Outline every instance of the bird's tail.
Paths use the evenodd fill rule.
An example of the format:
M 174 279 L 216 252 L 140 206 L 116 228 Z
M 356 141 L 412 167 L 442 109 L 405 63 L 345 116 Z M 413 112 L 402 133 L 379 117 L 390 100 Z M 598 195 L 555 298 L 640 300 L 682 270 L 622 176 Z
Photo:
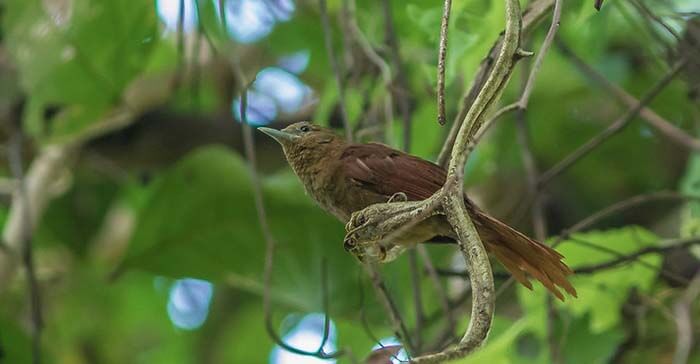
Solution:
M 560 300 L 564 301 L 564 296 L 558 289 L 562 288 L 572 296 L 577 296 L 576 290 L 566 278 L 574 272 L 562 261 L 563 256 L 553 249 L 535 240 L 530 238 L 497 219 L 477 210 L 471 213 L 478 231 L 487 250 L 491 252 L 520 283 L 532 290 L 532 285 L 528 278 L 526 273 L 539 281 Z

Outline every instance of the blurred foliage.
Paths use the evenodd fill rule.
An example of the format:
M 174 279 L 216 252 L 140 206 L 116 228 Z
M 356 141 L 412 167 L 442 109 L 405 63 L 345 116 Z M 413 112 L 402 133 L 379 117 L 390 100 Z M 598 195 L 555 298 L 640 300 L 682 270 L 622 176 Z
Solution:
M 303 118 L 338 127 L 338 93 L 327 56 L 317 1 L 264 1 L 269 8 L 260 23 L 271 28 L 256 42 L 237 41 L 220 17 L 219 1 L 202 0 L 188 9 L 196 13 L 178 45 L 177 20 L 163 9 L 177 9 L 179 0 L 6 0 L 0 4 L 0 118 L 17 118 L 30 141 L 27 162 L 47 145 L 64 145 L 79 139 L 122 110 L 138 112 L 133 125 L 87 143 L 74 163 L 59 196 L 50 203 L 33 237 L 45 316 L 42 351 L 46 363 L 267 363 L 275 345 L 265 331 L 262 303 L 265 244 L 255 208 L 250 167 L 242 154 L 240 127 L 230 109 L 240 93 L 230 62 L 238 62 L 250 81 L 260 69 L 279 66 L 283 56 L 308 51 L 308 64 L 292 74 L 307 85 L 311 95 L 296 112 L 279 111 L 270 123 L 277 127 Z M 323 295 L 328 295 L 336 347 L 350 347 L 357 358 L 365 358 L 379 339 L 393 336 L 388 319 L 363 270 L 342 247 L 343 225 L 314 206 L 272 142 L 257 134 L 256 146 L 267 218 L 278 244 L 272 278 L 273 324 L 284 338 L 291 337 L 304 314 L 323 312 Z M 676 341 L 676 327 L 668 312 L 685 288 L 661 278 L 661 269 L 697 272 L 698 260 L 678 261 L 653 253 L 614 268 L 572 278 L 580 296 L 557 304 L 552 326 L 555 343 L 566 363 L 670 363 Z M 628 127 L 559 176 L 546 189 L 547 218 L 552 236 L 593 212 L 632 195 L 667 189 L 700 196 L 700 159 L 636 118 Z M 635 97 L 642 97 L 669 69 L 676 40 L 657 25 L 649 25 L 630 1 L 609 1 L 596 13 L 590 0 L 566 1 L 558 36 L 586 62 Z M 526 113 L 535 158 L 541 170 L 549 168 L 610 124 L 626 109 L 585 76 L 554 45 L 544 62 Z M 437 125 L 434 89 L 442 1 L 394 1 L 390 4 L 411 113 L 411 152 L 427 159 L 436 158 L 447 130 Z M 700 207 L 695 203 L 643 207 L 607 218 L 593 230 L 575 234 L 558 247 L 571 268 L 599 264 L 643 248 L 662 245 L 667 237 L 694 237 L 700 229 Z M 525 174 L 513 115 L 506 116 L 491 131 L 470 158 L 466 179 L 471 195 L 487 210 L 529 233 Z M 487 346 L 459 363 L 549 363 L 550 345 L 545 290 L 537 283 L 533 292 L 521 286 L 506 288 L 497 301 L 497 313 Z M 344 34 L 343 0 L 328 1 L 335 52 L 345 68 L 346 100 L 351 122 L 359 138 L 403 146 L 404 125 L 397 104 L 388 137 L 383 139 L 385 85 L 376 66 Z M 448 116 L 454 117 L 476 70 L 503 28 L 503 1 L 466 0 L 453 3 L 446 73 Z M 0 297 L 0 363 L 31 363 L 30 313 L 24 276 L 20 275 Z M 689 135 L 696 135 L 700 109 L 688 96 L 690 80 L 680 75 L 649 106 Z M 177 279 L 198 278 L 213 283 L 211 302 L 184 291 L 184 307 L 203 307 L 205 320 L 201 328 L 179 328 L 169 315 Z M 417 324 L 407 256 L 380 268 L 409 328 Z M 355 17 L 367 40 L 391 63 L 382 2 L 358 1 Z M 422 274 L 423 305 L 428 315 L 422 332 L 424 340 L 437 336 L 445 322 L 432 281 Z M 688 16 L 677 15 L 700 10 L 693 1 L 643 1 L 678 32 L 683 32 Z M 459 269 L 451 246 L 431 245 L 428 250 L 437 267 Z M 504 105 L 519 97 L 522 69 L 518 68 L 504 96 Z M 462 278 L 444 278 L 450 297 L 457 298 L 465 288 Z M 545 20 L 525 43 L 537 51 L 549 23 Z M 245 10 L 246 0 L 226 0 L 229 17 Z M 459 310 L 458 329 L 466 328 L 469 310 Z M 10 198 L 2 198 L 0 221 L 6 221 Z M 700 307 L 693 306 L 693 328 L 698 334 Z M 694 347 L 689 363 L 700 363 L 700 349 Z M 324 277 L 330 282 L 326 293 L 321 289 Z M 327 263 L 327 278 L 320 273 Z

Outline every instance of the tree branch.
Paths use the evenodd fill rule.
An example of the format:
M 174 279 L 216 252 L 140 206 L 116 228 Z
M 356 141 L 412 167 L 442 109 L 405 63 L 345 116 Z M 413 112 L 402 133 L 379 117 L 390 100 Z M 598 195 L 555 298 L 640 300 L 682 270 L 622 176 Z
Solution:
M 634 117 L 664 89 L 683 68 L 687 61 L 678 61 L 672 68 L 657 84 L 653 86 L 650 90 L 635 106 L 631 108 L 602 132 L 591 139 L 543 174 L 538 182 L 540 187 L 545 185 L 557 176 L 573 165 L 575 162 L 584 157 L 593 150 L 623 129 Z
M 579 232 L 592 226 L 604 219 L 613 215 L 647 203 L 662 201 L 683 201 L 700 200 L 699 196 L 686 195 L 671 191 L 662 191 L 653 193 L 637 195 L 632 197 L 615 203 L 592 214 L 560 232 L 558 239 L 553 244 L 554 247 L 558 246 L 564 239 L 566 239 L 574 233 Z
M 324 35 L 324 41 L 327 54 L 338 90 L 338 103 L 347 141 L 352 142 L 352 133 L 347 112 L 344 86 L 343 84 L 339 65 L 336 58 L 333 47 L 332 33 L 327 11 L 326 0 L 319 0 L 319 3 L 321 22 Z
M 589 275 L 598 273 L 607 270 L 614 269 L 628 262 L 638 261 L 643 256 L 651 254 L 664 254 L 673 250 L 686 248 L 700 244 L 700 237 L 693 237 L 686 239 L 671 239 L 660 242 L 661 246 L 657 246 L 647 247 L 628 254 L 623 254 L 610 250 L 605 249 L 608 253 L 617 255 L 616 258 L 604 262 L 588 265 L 584 265 L 572 268 L 575 275 Z M 438 268 L 437 272 L 440 276 L 449 277 L 466 277 L 470 274 L 466 271 L 458 271 L 447 269 Z M 494 274 L 495 278 L 500 279 L 507 279 L 511 277 L 510 273 L 504 272 Z M 600 246 L 595 247 L 600 249 Z
M 437 72 L 437 97 L 438 123 L 443 126 L 446 122 L 445 105 L 445 65 L 447 49 L 449 20 L 452 0 L 445 0 L 444 3 L 443 12 L 441 20 L 438 61 Z
M 456 346 L 439 353 L 422 356 L 414 359 L 413 363 L 435 363 L 463 357 L 474 351 L 486 340 L 493 316 L 494 310 L 495 292 L 490 262 L 480 238 L 464 204 L 464 189 L 463 184 L 464 168 L 469 152 L 468 146 L 483 125 L 485 111 L 498 100 L 512 73 L 519 52 L 522 21 L 519 2 L 515 0 L 506 0 L 506 30 L 503 37 L 503 43 L 491 73 L 481 89 L 463 122 L 451 153 L 446 182 L 442 189 L 435 194 L 442 200 L 442 209 L 456 234 L 460 248 L 468 267 L 472 292 L 472 309 L 471 318 L 466 333 Z
M 618 86 L 611 82 L 595 69 L 586 63 L 569 47 L 559 38 L 556 39 L 556 44 L 561 54 L 568 58 L 571 63 L 586 77 L 595 82 L 619 101 L 629 108 L 633 107 L 639 103 L 637 99 Z M 700 151 L 700 140 L 694 138 L 676 126 L 653 111 L 653 110 L 646 106 L 640 110 L 639 115 L 648 125 L 654 128 L 662 134 L 676 143 L 694 151 Z
M 674 306 L 674 318 L 677 328 L 677 342 L 673 358 L 673 364 L 686 364 L 693 346 L 693 336 L 692 305 L 696 300 L 700 294 L 700 271 L 698 271 L 693 278 L 681 297 Z
M 36 274 L 34 262 L 32 245 L 34 227 L 32 222 L 36 221 L 32 214 L 32 210 L 22 164 L 22 135 L 19 129 L 12 134 L 8 151 L 9 165 L 14 178 L 18 181 L 18 187 L 14 193 L 13 204 L 19 206 L 18 233 L 17 243 L 21 254 L 21 259 L 27 276 L 29 303 L 31 315 L 32 358 L 34 364 L 41 364 L 41 335 L 43 327 L 43 318 L 40 289 Z
M 237 63 L 231 62 L 239 82 L 240 98 L 240 108 L 241 122 L 243 126 L 243 137 L 245 153 L 247 157 L 258 221 L 266 243 L 266 249 L 263 279 L 263 307 L 265 322 L 265 327 L 269 337 L 279 346 L 283 349 L 299 355 L 317 357 L 323 359 L 338 358 L 346 353 L 343 349 L 327 354 L 323 349 L 329 337 L 328 331 L 330 323 L 327 308 L 327 270 L 324 262 L 321 268 L 321 277 L 322 297 L 324 309 L 324 331 L 321 343 L 316 351 L 307 351 L 299 349 L 288 344 L 277 334 L 272 321 L 271 295 L 272 277 L 272 271 L 274 264 L 274 256 L 277 242 L 270 228 L 263 200 L 260 177 L 257 172 L 257 166 L 252 129 L 248 123 L 247 116 L 247 94 L 249 83 L 245 81 L 245 76 Z
M 463 96 L 460 110 L 454 121 L 437 159 L 436 164 L 446 167 L 453 146 L 459 130 L 467 114 L 475 100 L 477 95 L 484 85 L 488 76 L 493 68 L 503 42 L 504 37 L 500 36 L 495 42 L 486 58 L 482 61 L 470 88 Z M 553 6 L 555 0 L 533 0 L 527 7 L 522 14 L 522 35 L 526 36 L 533 31 L 536 25 L 543 19 Z
M 349 1 L 347 22 L 352 34 L 365 55 L 373 64 L 379 68 L 386 91 L 384 102 L 385 124 L 385 141 L 388 143 L 391 139 L 392 134 L 393 112 L 393 107 L 392 86 L 393 78 L 391 69 L 388 63 L 378 54 L 359 28 L 356 21 L 355 15 L 356 7 L 355 0 L 345 0 Z
M 390 0 L 382 0 L 382 5 L 385 23 L 385 34 L 386 42 L 389 47 L 390 55 L 394 70 L 394 82 L 392 90 L 394 93 L 394 98 L 397 102 L 400 114 L 403 121 L 403 147 L 405 151 L 410 151 L 411 135 L 411 115 L 410 96 L 400 52 L 399 40 L 394 29 L 393 14 L 392 15 Z

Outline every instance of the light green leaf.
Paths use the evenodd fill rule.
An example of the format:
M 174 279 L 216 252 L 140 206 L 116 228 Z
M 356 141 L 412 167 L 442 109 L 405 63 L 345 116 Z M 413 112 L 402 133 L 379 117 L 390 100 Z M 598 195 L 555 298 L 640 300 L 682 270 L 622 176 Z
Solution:
M 39 0 L 11 0 L 6 2 L 7 15 L 3 24 L 7 31 L 6 45 L 18 68 L 22 87 L 29 96 L 30 112 L 25 121 L 33 135 L 41 137 L 66 137 L 78 132 L 93 123 L 115 103 L 119 101 L 123 90 L 143 69 L 152 48 L 157 42 L 157 23 L 153 3 L 146 1 L 135 2 L 127 0 L 74 0 L 63 6 L 54 6 Z M 42 112 L 47 108 L 54 108 L 60 111 L 47 121 Z
M 645 265 L 634 261 L 623 264 L 616 268 L 597 272 L 593 275 L 572 276 L 570 280 L 578 292 L 578 298 L 570 298 L 564 303 L 557 304 L 578 318 L 590 313 L 591 332 L 600 333 L 619 325 L 621 309 L 629 294 L 631 289 L 635 288 L 643 292 L 648 292 L 654 281 L 661 259 L 658 255 L 647 255 L 639 258 Z M 562 243 L 557 250 L 565 256 L 564 262 L 572 268 L 592 265 L 612 260 L 618 257 L 658 243 L 658 238 L 650 232 L 640 227 L 627 227 L 622 229 L 575 234 L 572 239 Z M 521 286 L 518 292 L 520 299 L 528 314 L 538 315 L 540 319 L 544 317 L 544 296 L 538 293 L 545 291 L 540 284 L 535 284 L 537 295 Z M 588 243 L 617 252 L 617 254 L 591 248 Z
M 150 200 L 140 214 L 125 263 L 125 267 L 135 267 L 174 277 L 189 276 L 217 281 L 225 281 L 257 293 L 261 293 L 265 245 L 258 221 L 247 166 L 238 156 L 221 147 L 208 147 L 193 152 L 158 180 Z M 330 295 L 348 290 L 351 296 L 355 293 L 357 275 L 353 274 L 357 267 L 352 257 L 342 249 L 343 227 L 335 218 L 323 212 L 307 198 L 295 176 L 285 175 L 265 180 L 263 187 L 269 224 L 278 243 L 274 273 L 275 293 L 279 299 L 297 308 L 309 310 L 320 308 L 320 277 L 321 261 L 326 258 L 329 269 L 329 278 L 333 283 Z M 341 309 L 356 305 L 357 301 L 351 299 L 340 303 Z

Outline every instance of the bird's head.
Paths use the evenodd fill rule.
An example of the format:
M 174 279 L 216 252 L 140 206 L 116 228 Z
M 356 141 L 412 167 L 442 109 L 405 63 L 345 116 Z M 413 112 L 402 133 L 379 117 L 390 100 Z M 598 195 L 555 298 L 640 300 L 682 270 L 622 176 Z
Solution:
M 316 159 L 323 157 L 340 144 L 344 143 L 343 138 L 337 135 L 331 130 L 306 121 L 292 124 L 281 130 L 263 127 L 257 129 L 273 138 L 282 146 L 288 160 L 292 165 L 297 160 L 302 160 L 308 163 Z

